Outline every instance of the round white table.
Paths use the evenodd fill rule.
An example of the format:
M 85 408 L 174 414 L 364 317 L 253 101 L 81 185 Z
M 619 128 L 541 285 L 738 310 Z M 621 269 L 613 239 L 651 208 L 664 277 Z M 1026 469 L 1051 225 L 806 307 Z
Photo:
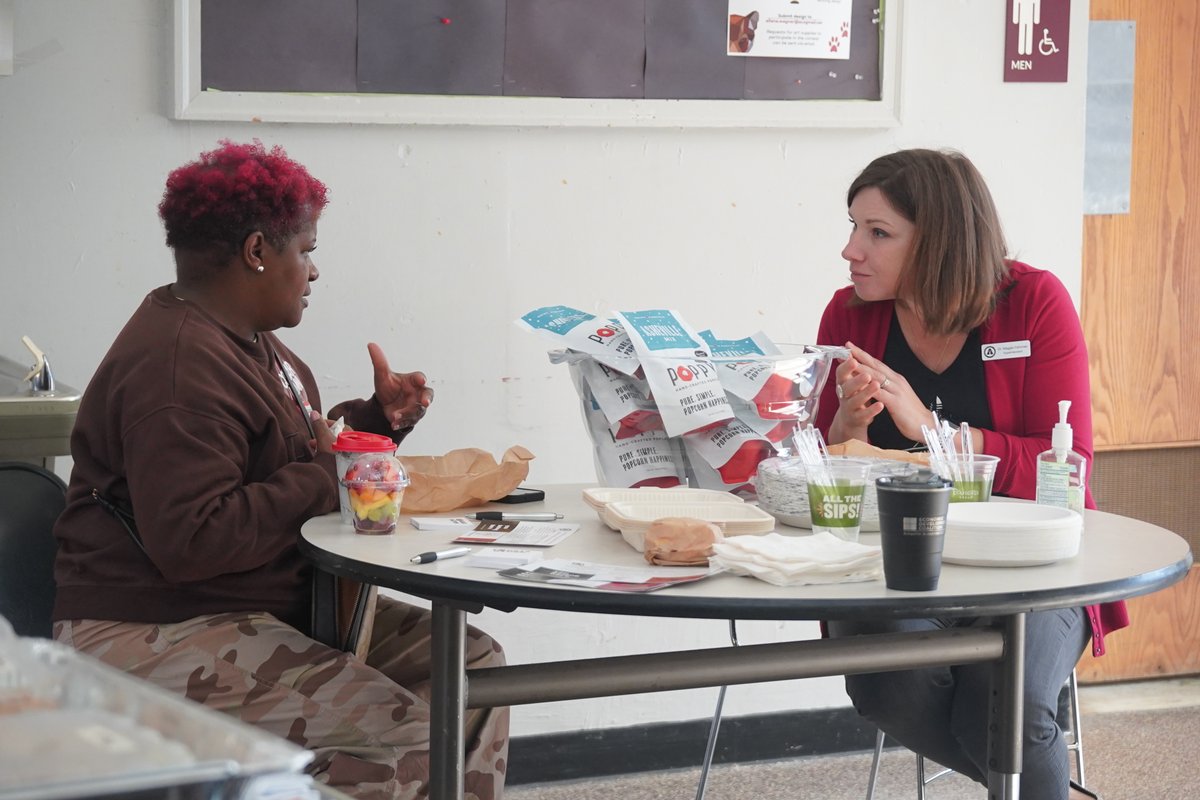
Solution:
M 324 572 L 424 597 L 432 602 L 434 675 L 431 708 L 431 799 L 462 798 L 464 709 L 634 693 L 991 661 L 998 698 L 992 710 L 990 798 L 1017 798 L 1019 787 L 1025 613 L 1113 601 L 1157 591 L 1183 578 L 1193 559 L 1184 539 L 1151 523 L 1088 510 L 1079 555 L 1057 563 L 1028 567 L 984 567 L 943 564 L 938 590 L 924 592 L 888 590 L 882 580 L 785 588 L 728 573 L 650 593 L 629 593 L 511 580 L 492 571 L 468 566 L 462 558 L 415 565 L 409 560 L 418 553 L 450 546 L 453 532 L 415 531 L 404 517 L 394 535 L 358 535 L 335 514 L 312 519 L 303 527 L 301 550 Z M 561 611 L 687 618 L 809 620 L 904 618 L 965 616 L 994 618 L 993 625 L 913 634 L 889 634 L 521 665 L 466 671 L 463 654 L 466 613 L 479 611 L 485 606 L 507 611 L 524 606 Z M 581 528 L 543 553 L 544 557 L 627 566 L 645 566 L 644 559 L 582 501 L 582 485 L 549 486 L 544 502 L 515 506 L 489 505 L 489 511 L 556 511 Z M 779 532 L 805 536 L 806 531 L 779 526 Z M 878 543 L 878 534 L 862 534 L 863 543 Z

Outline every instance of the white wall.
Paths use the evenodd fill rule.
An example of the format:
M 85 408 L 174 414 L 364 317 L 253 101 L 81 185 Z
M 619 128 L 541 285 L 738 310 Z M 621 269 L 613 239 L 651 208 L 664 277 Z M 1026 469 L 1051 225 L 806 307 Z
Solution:
M 161 0 L 15 0 L 15 74 L 0 82 L 0 353 L 25 360 L 19 337 L 28 333 L 51 357 L 59 380 L 82 387 L 126 318 L 149 289 L 172 280 L 172 265 L 155 212 L 166 173 L 224 137 L 279 143 L 332 188 L 332 204 L 321 222 L 317 262 L 323 273 L 302 326 L 283 335 L 313 366 L 328 401 L 371 391 L 365 342 L 381 342 L 397 369 L 424 369 L 437 389 L 437 403 L 403 451 L 430 454 L 470 445 L 498 453 L 518 442 L 536 453 L 528 483 L 591 481 L 590 450 L 565 368 L 548 364 L 543 343 L 517 330 L 511 321 L 539 304 L 562 303 L 598 312 L 667 305 L 695 324 L 732 337 L 762 329 L 781 341 L 811 341 L 824 302 L 847 278 L 839 252 L 847 232 L 843 191 L 856 172 L 876 155 L 904 146 L 953 146 L 968 153 L 991 183 L 1014 254 L 1057 272 L 1077 298 L 1080 279 L 1087 1 L 1073 3 L 1069 83 L 1002 84 L 1004 2 L 925 0 L 906 2 L 901 56 L 902 126 L 878 130 L 523 129 L 182 122 L 172 121 L 172 4 Z M 514 662 L 727 642 L 724 622 L 689 623 L 520 611 L 510 615 L 486 612 L 478 623 L 499 636 Z M 710 712 L 715 690 L 523 707 L 514 716 L 515 735 L 700 717 Z M 734 714 L 847 704 L 839 679 L 731 689 L 725 710 Z M 741 624 L 743 643 L 815 635 L 815 624 Z

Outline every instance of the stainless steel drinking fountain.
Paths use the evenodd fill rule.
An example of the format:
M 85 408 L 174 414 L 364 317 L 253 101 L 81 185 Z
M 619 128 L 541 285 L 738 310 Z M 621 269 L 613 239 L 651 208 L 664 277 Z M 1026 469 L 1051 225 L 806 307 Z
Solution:
M 0 355 L 0 460 L 15 460 L 33 463 L 54 470 L 54 456 L 70 454 L 69 442 L 81 396 L 79 390 L 56 381 L 49 360 L 27 336 L 21 339 L 34 358 L 33 364 L 27 366 Z

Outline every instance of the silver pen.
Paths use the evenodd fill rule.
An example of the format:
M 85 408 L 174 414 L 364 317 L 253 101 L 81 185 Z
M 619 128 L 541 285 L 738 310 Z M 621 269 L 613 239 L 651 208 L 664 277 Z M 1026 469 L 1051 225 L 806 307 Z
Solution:
M 425 552 L 417 555 L 410 559 L 411 563 L 421 564 L 428 563 L 438 560 L 453 558 L 467 555 L 471 552 L 471 548 L 467 547 L 455 547 L 446 550 Z
M 562 519 L 564 515 L 551 512 L 518 513 L 494 511 L 484 511 L 465 514 L 467 518 L 478 520 L 497 521 L 518 521 L 551 522 Z

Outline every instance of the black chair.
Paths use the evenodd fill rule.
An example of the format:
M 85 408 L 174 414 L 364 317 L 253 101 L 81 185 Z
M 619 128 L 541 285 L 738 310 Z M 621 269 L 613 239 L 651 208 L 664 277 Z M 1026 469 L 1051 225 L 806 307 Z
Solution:
M 56 546 L 52 531 L 55 522 L 65 506 L 66 485 L 57 475 L 41 467 L 28 463 L 0 461 L 0 615 L 8 620 L 18 635 L 49 638 L 51 634 L 51 616 L 55 593 L 53 574 Z

